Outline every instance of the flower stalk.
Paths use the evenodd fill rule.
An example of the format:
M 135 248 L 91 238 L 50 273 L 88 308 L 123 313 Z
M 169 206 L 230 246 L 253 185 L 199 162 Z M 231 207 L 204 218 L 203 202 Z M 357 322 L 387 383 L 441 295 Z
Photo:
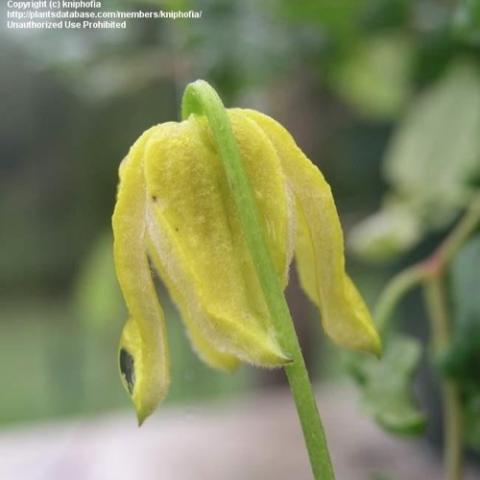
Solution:
M 290 313 L 283 291 L 264 237 L 255 200 L 248 178 L 243 168 L 240 153 L 226 112 L 220 97 L 208 83 L 201 80 L 188 85 L 184 93 L 182 104 L 182 118 L 186 119 L 191 114 L 205 115 L 207 119 L 226 174 L 231 192 L 234 199 L 246 242 L 250 252 L 273 324 L 276 330 L 279 344 L 290 358 L 290 362 L 284 367 L 296 407 L 302 428 L 315 480 L 334 480 L 334 473 L 330 458 L 325 434 L 306 367 Z
M 112 221 L 116 273 L 129 314 L 121 335 L 119 349 L 119 366 L 122 381 L 132 400 L 140 423 L 151 414 L 167 394 L 170 382 L 169 354 L 164 314 L 152 278 L 152 264 L 178 309 L 193 348 L 201 359 L 212 368 L 230 372 L 243 363 L 269 368 L 284 367 L 300 418 L 315 479 L 332 480 L 334 476 L 324 432 L 292 319 L 283 292 L 288 282 L 288 270 L 294 254 L 302 288 L 320 311 L 322 326 L 329 337 L 340 346 L 378 356 L 381 352 L 381 342 L 366 304 L 345 269 L 343 233 L 330 187 L 320 171 L 303 153 L 286 129 L 273 119 L 255 110 L 225 108 L 215 90 L 202 80 L 187 85 L 183 98 L 181 122 L 166 122 L 146 130 L 132 146 L 119 168 L 120 179 Z

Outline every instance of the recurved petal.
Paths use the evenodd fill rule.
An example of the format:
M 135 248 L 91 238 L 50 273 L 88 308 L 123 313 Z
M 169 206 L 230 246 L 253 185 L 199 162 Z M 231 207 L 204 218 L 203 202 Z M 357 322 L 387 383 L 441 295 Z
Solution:
M 114 239 L 114 259 L 117 276 L 129 313 L 129 318 L 122 333 L 119 356 L 120 368 L 123 381 L 133 400 L 140 423 L 150 414 L 167 393 L 169 382 L 169 361 L 163 312 L 157 298 L 152 279 L 147 257 L 146 248 L 145 186 L 143 157 L 146 141 L 151 137 L 158 127 L 153 127 L 142 135 L 133 146 L 120 168 L 120 180 L 115 208 L 112 220 Z
M 318 168 L 304 155 L 288 132 L 279 124 L 269 117 L 253 110 L 242 110 L 261 127 L 273 143 L 281 160 L 283 170 L 295 195 L 297 211 L 297 231 L 296 260 L 300 278 L 304 290 L 320 309 L 323 327 L 327 333 L 336 343 L 351 349 L 379 354 L 381 349 L 381 343 L 372 321 L 370 314 L 362 298 L 346 273 L 344 265 L 344 247 L 342 230 L 330 188 Z
M 279 366 L 288 361 L 278 344 L 268 312 L 243 235 L 233 199 L 205 117 L 192 116 L 184 122 L 164 125 L 149 139 L 145 156 L 145 166 L 149 206 L 147 210 L 148 229 L 153 251 L 157 253 L 154 259 L 174 301 L 180 308 L 195 347 L 206 361 L 224 367 L 224 360 L 232 356 L 240 360 L 267 367 Z M 261 130 L 251 121 L 234 114 L 231 119 L 234 132 L 257 200 L 265 231 L 278 273 L 282 280 L 286 277 L 291 229 L 285 178 L 275 151 Z M 218 362 L 218 353 L 226 356 Z M 208 352 L 204 345 L 212 345 Z M 212 352 L 217 356 L 212 362 Z

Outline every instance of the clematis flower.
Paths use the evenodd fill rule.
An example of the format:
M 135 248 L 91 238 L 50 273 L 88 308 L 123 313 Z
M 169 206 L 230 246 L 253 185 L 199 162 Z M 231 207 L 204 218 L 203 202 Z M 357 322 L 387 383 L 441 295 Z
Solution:
M 155 291 L 151 268 L 155 269 L 178 308 L 193 348 L 202 360 L 214 368 L 231 371 L 243 362 L 268 368 L 285 366 L 290 360 L 289 352 L 282 349 L 242 231 L 241 223 L 207 119 L 201 115 L 191 115 L 180 123 L 170 122 L 151 127 L 137 140 L 120 166 L 120 180 L 113 220 L 115 264 L 118 278 L 129 313 L 120 341 L 120 366 L 123 382 L 132 397 L 140 423 L 150 414 L 167 393 L 169 385 L 169 358 L 164 316 Z M 257 206 L 266 242 L 279 280 L 283 288 L 287 286 L 289 266 L 294 255 L 302 286 L 310 299 L 317 305 L 325 332 L 337 344 L 350 349 L 379 354 L 380 341 L 365 303 L 345 271 L 343 235 L 331 190 L 318 168 L 309 161 L 286 130 L 272 118 L 252 110 L 228 109 L 228 115 Z

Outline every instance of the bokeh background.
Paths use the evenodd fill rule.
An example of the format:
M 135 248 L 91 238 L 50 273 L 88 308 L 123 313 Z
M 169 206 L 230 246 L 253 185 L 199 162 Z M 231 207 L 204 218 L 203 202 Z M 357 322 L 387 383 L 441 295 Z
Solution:
M 392 183 L 382 168 L 391 144 L 421 96 L 438 87 L 460 63 L 473 73 L 480 63 L 479 7 L 475 1 L 408 0 L 266 1 L 242 0 L 166 1 L 103 0 L 104 9 L 202 9 L 202 20 L 131 21 L 127 30 L 91 31 L 7 31 L 2 23 L 0 41 L 2 114 L 0 118 L 0 379 L 0 428 L 130 409 L 130 401 L 121 386 L 117 369 L 117 344 L 125 314 L 116 284 L 111 259 L 110 219 L 115 197 L 118 165 L 136 138 L 150 125 L 179 118 L 180 99 L 185 84 L 200 77 L 215 85 L 226 105 L 252 107 L 274 116 L 288 128 L 307 155 L 320 167 L 332 187 L 347 238 L 357 225 L 380 208 Z M 159 285 L 166 312 L 172 356 L 172 388 L 163 410 L 179 404 L 220 402 L 283 383 L 282 373 L 259 371 L 245 366 L 231 377 L 209 370 L 192 353 L 175 310 Z M 362 257 L 348 254 L 348 269 L 372 306 L 386 280 L 394 273 L 431 250 L 456 218 L 456 209 L 418 234 L 408 220 L 393 219 L 395 234 L 387 239 L 387 256 L 380 246 Z M 294 272 L 288 294 L 311 373 L 316 382 L 347 382 L 335 349 L 323 338 L 314 309 L 299 291 Z M 419 297 L 411 295 L 397 315 L 401 329 L 425 340 L 428 331 Z M 438 428 L 435 379 L 424 361 L 417 390 L 430 415 L 430 439 L 436 441 Z M 357 252 L 365 251 L 365 229 L 358 233 Z M 468 96 L 478 106 L 477 73 L 470 74 L 477 96 Z M 420 137 L 430 135 L 421 122 L 414 128 Z

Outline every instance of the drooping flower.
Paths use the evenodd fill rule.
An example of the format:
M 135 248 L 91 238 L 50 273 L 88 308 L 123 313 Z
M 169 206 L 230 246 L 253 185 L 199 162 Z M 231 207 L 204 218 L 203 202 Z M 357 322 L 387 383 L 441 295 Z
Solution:
M 278 367 L 289 363 L 289 352 L 282 350 L 244 237 L 236 208 L 208 122 L 203 115 L 190 115 L 185 121 L 160 124 L 146 131 L 131 148 L 120 168 L 120 181 L 113 219 L 115 263 L 118 279 L 130 314 L 120 341 L 120 367 L 124 383 L 132 397 L 140 423 L 148 416 L 167 393 L 169 382 L 169 359 L 164 318 L 154 287 L 150 263 L 158 273 L 179 310 L 193 347 L 200 357 L 212 367 L 232 371 L 241 362 L 267 367 Z M 289 266 L 294 255 L 303 289 L 320 310 L 323 328 L 335 343 L 350 349 L 379 354 L 380 341 L 365 303 L 345 271 L 343 236 L 331 190 L 318 168 L 310 162 L 284 128 L 273 119 L 253 110 L 229 109 L 228 114 L 244 167 L 253 191 L 267 245 L 282 287 L 287 285 Z

